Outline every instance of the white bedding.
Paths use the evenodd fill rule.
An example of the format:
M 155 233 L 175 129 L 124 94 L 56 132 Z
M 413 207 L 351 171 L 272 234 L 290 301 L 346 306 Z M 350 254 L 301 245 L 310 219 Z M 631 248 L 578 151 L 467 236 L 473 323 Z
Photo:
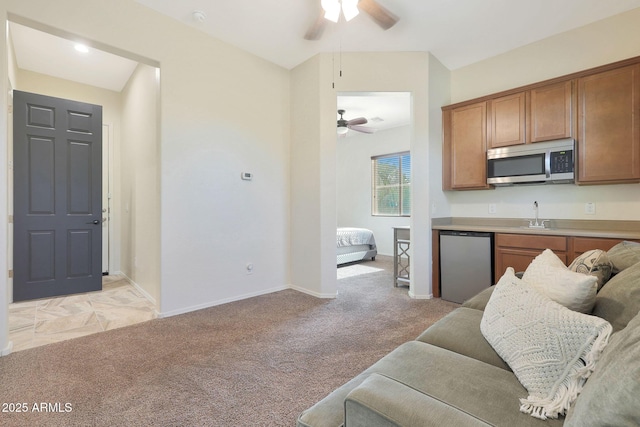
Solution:
M 337 247 L 343 247 L 361 245 L 371 245 L 374 249 L 376 245 L 374 236 L 372 231 L 364 228 L 338 228 L 336 233 L 337 243 Z

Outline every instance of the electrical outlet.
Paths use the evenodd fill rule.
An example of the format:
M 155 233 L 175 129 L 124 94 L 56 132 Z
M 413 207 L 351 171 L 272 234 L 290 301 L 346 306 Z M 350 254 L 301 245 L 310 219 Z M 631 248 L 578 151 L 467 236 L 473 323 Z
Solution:
M 596 207 L 594 202 L 589 202 L 585 204 L 585 214 L 594 215 L 595 215 L 596 211 Z
M 488 206 L 488 213 L 491 214 L 496 214 L 497 210 L 496 204 L 492 203 L 491 202 Z

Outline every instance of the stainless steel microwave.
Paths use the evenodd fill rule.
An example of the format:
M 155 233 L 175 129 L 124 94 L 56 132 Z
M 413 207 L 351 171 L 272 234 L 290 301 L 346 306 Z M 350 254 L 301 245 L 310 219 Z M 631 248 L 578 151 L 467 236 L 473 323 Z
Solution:
M 487 150 L 487 183 L 496 186 L 502 186 L 520 184 L 574 183 L 574 162 L 575 144 L 572 138 L 491 149 Z

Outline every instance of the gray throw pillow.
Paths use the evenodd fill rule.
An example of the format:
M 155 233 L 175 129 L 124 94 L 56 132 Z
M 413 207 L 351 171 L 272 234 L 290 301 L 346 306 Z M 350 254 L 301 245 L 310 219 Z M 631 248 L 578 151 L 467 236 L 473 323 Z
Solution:
M 568 267 L 571 271 L 591 275 L 597 277 L 597 289 L 599 290 L 609 279 L 612 273 L 612 264 L 609 260 L 607 252 L 599 249 L 595 249 L 586 252 L 578 256 Z
M 628 241 L 623 241 L 616 245 L 607 252 L 607 254 L 613 266 L 613 274 L 616 274 L 637 263 L 640 262 L 640 243 Z
M 640 315 L 636 315 L 623 330 L 612 335 L 609 343 L 602 353 L 599 361 L 592 375 L 587 381 L 574 405 L 569 411 L 565 420 L 564 427 L 636 426 L 640 425 L 640 408 L 638 400 L 640 393 Z
M 637 315 L 640 310 L 640 262 L 624 270 L 611 278 L 603 287 L 597 295 L 592 313 L 594 315 L 603 318 L 612 324 L 614 333 L 624 328 L 633 317 Z

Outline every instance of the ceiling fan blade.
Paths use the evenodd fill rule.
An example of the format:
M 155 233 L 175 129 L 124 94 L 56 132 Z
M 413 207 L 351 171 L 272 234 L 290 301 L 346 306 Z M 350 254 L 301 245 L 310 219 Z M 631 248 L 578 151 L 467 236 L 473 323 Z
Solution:
M 310 40 L 312 41 L 320 39 L 326 27 L 328 21 L 324 17 L 323 10 L 321 12 L 316 20 L 312 25 L 307 31 L 304 37 L 306 40 Z
M 348 126 L 349 129 L 360 132 L 370 134 L 372 134 L 376 132 L 376 129 L 362 126 L 355 125 L 353 126 L 349 125 L 351 126 Z
M 387 9 L 374 0 L 360 0 L 358 4 L 358 8 L 363 11 L 367 14 L 382 28 L 386 30 L 394 26 L 398 22 L 399 18 Z
M 347 121 L 347 124 L 350 125 L 360 125 L 368 123 L 368 121 L 367 119 L 363 117 L 359 117 L 359 118 L 352 119 Z

